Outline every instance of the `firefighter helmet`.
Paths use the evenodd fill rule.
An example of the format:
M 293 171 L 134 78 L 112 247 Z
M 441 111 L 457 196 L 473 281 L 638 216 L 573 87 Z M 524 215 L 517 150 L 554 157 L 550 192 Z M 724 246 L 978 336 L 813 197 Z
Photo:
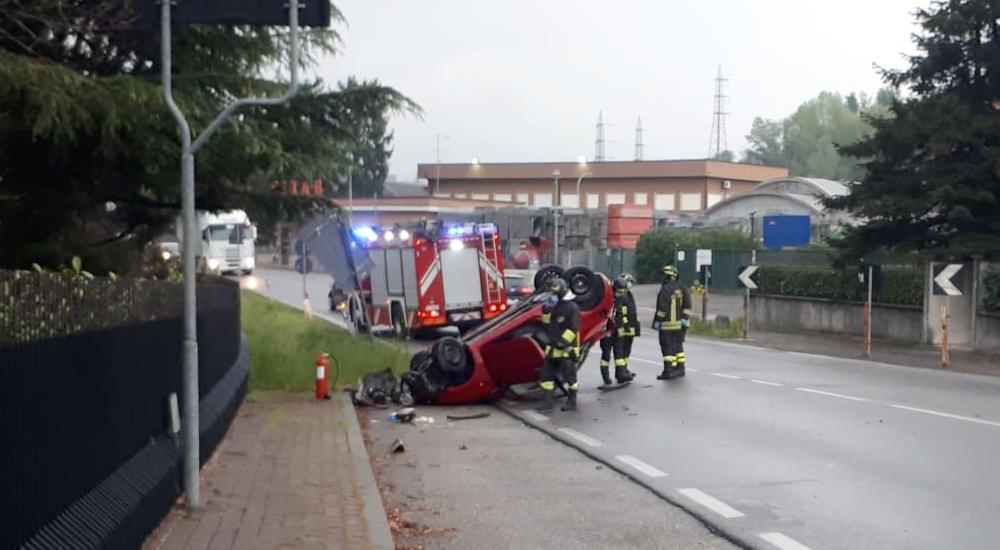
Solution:
M 549 279 L 546 285 L 549 292 L 558 297 L 561 298 L 566 295 L 569 290 L 568 283 L 561 277 L 556 276 Z
M 614 278 L 613 284 L 613 288 L 617 290 L 623 290 L 628 289 L 631 285 L 630 286 L 629 276 L 626 274 L 621 274 Z
M 673 280 L 678 278 L 678 272 L 675 266 L 671 265 L 667 265 L 662 268 L 662 272 L 665 278 Z

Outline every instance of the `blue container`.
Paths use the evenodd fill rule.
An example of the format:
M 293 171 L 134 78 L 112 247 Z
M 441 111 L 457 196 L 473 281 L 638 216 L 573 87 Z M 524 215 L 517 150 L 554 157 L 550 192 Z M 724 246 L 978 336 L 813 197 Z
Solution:
M 768 215 L 763 218 L 763 246 L 768 249 L 779 249 L 785 247 L 804 246 L 810 244 L 810 217 L 806 215 Z

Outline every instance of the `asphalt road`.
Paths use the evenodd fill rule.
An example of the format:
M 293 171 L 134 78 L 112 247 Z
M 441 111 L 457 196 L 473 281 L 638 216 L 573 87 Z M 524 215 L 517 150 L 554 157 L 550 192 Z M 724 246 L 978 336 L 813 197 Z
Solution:
M 256 268 L 253 277 L 257 278 L 258 284 L 255 290 L 274 299 L 289 305 L 302 309 L 304 304 L 303 287 L 303 276 L 295 271 L 283 269 Z M 314 314 L 342 327 L 349 327 L 344 317 L 341 313 L 330 310 L 328 294 L 332 280 L 328 274 L 322 273 L 313 273 L 305 276 L 305 289 L 309 298 L 311 308 Z
M 686 379 L 664 382 L 654 380 L 661 368 L 657 341 L 648 334 L 636 341 L 632 364 L 639 377 L 629 387 L 604 394 L 595 389 L 599 382 L 597 357 L 591 355 L 581 377 L 580 411 L 539 415 L 527 403 L 503 403 L 521 419 L 615 466 L 750 546 L 783 549 L 997 548 L 1000 535 L 1000 484 L 995 480 L 1000 448 L 1000 381 L 992 377 L 940 372 L 694 339 L 688 341 L 689 373 Z

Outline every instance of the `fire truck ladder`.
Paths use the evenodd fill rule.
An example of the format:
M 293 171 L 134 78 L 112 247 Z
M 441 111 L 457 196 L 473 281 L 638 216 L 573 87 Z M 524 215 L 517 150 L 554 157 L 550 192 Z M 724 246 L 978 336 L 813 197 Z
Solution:
M 487 235 L 481 233 L 483 255 L 489 265 L 484 267 L 487 274 L 486 281 L 488 292 L 488 298 L 490 303 L 496 303 L 500 301 L 502 297 L 502 282 L 498 283 L 488 276 L 489 271 L 499 271 L 498 264 L 498 260 L 500 252 L 499 247 L 499 240 L 494 238 L 494 234 Z M 501 272 L 500 279 L 503 279 Z

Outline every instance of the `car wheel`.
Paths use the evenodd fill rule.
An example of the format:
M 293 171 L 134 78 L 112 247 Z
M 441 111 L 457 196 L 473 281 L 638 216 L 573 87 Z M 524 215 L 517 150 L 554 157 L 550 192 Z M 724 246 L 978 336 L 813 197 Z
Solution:
M 434 360 L 430 352 L 425 350 L 420 350 L 411 358 L 410 365 L 410 372 L 426 372 L 431 366 Z
M 581 309 L 585 311 L 591 310 L 599 304 L 604 299 L 605 286 L 600 275 L 585 267 L 581 266 L 577 266 L 567 270 L 564 274 L 570 289 L 575 296 L 574 300 Z
M 391 307 L 391 316 L 392 332 L 395 337 L 400 338 L 405 338 L 407 330 L 405 324 L 405 320 L 401 306 L 397 303 L 393 303 Z
M 465 347 L 460 340 L 452 337 L 444 337 L 434 344 L 432 351 L 435 361 L 438 367 L 452 385 L 464 383 L 471 377 L 472 371 Z
M 546 265 L 539 269 L 535 274 L 533 282 L 535 290 L 538 291 L 544 290 L 545 285 L 550 278 L 563 275 L 563 268 L 557 265 Z

